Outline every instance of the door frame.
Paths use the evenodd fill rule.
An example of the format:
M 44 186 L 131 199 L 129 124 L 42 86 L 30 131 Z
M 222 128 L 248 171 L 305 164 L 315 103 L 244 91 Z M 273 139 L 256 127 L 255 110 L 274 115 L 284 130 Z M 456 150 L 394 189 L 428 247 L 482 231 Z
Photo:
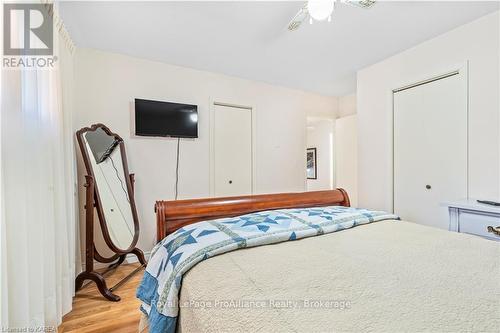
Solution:
M 309 133 L 307 128 L 309 125 L 309 121 L 327 121 L 331 123 L 331 135 L 329 139 L 330 148 L 330 155 L 331 159 L 330 161 L 331 165 L 331 169 L 329 170 L 330 184 L 330 189 L 336 189 L 336 126 L 336 118 L 332 117 L 325 116 L 319 115 L 320 116 L 312 115 L 306 115 L 306 138 L 305 151 L 311 147 L 307 144 Z M 305 178 L 304 191 L 308 191 L 308 180 L 316 180 L 314 179 L 308 179 L 305 171 Z M 305 158 L 304 162 L 305 166 L 305 170 L 307 169 L 307 162 Z
M 391 151 L 390 155 L 391 161 L 390 166 L 391 170 L 390 171 L 391 175 L 390 179 L 392 183 L 390 187 L 392 190 L 390 194 L 391 198 L 390 202 L 392 207 L 391 208 L 392 213 L 394 213 L 395 207 L 395 176 L 394 172 L 395 154 L 395 148 L 394 150 L 395 140 L 394 136 L 395 130 L 395 123 L 394 94 L 401 91 L 450 77 L 456 75 L 464 75 L 463 80 L 464 88 L 466 92 L 466 162 L 466 193 L 467 199 L 469 198 L 470 178 L 470 170 L 469 166 L 470 160 L 470 139 L 469 141 L 470 130 L 469 126 L 470 120 L 470 102 L 469 79 L 469 60 L 447 67 L 440 70 L 435 70 L 410 80 L 405 80 L 393 86 L 396 87 L 390 90 L 390 99 L 391 115 L 390 119 L 391 123 L 390 127 L 391 131 L 391 145 L 390 147 Z
M 211 98 L 209 103 L 209 192 L 211 197 L 215 197 L 215 159 L 214 155 L 215 151 L 214 143 L 215 107 L 218 106 L 241 109 L 247 110 L 251 112 L 251 157 L 252 163 L 251 167 L 252 171 L 251 190 L 251 194 L 255 194 L 256 188 L 256 108 L 249 103 L 247 104 L 229 102 L 225 99 Z

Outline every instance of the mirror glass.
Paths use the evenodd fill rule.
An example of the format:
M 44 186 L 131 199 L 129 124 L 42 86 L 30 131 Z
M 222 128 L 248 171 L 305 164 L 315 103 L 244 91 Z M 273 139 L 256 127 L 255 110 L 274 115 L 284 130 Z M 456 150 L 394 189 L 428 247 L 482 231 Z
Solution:
M 131 245 L 134 237 L 134 222 L 130 200 L 129 193 L 127 189 L 127 179 L 128 175 L 125 175 L 121 153 L 118 140 L 114 136 L 108 135 L 102 128 L 98 128 L 94 131 L 86 132 L 83 136 L 85 145 L 89 159 L 94 175 L 94 181 L 100 200 L 109 235 L 114 245 L 120 249 L 125 250 Z

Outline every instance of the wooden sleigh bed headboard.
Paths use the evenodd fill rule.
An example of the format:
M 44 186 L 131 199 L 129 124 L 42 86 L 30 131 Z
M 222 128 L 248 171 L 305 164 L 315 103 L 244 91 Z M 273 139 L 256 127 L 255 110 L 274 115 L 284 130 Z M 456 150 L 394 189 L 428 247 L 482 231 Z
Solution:
M 170 201 L 157 201 L 155 205 L 155 210 L 157 222 L 157 243 L 171 233 L 184 226 L 201 221 L 227 217 L 232 217 L 259 211 L 300 207 L 315 207 L 336 205 L 349 207 L 350 203 L 348 195 L 346 191 L 340 188 L 333 190 L 296 193 L 286 193 L 243 196 Z

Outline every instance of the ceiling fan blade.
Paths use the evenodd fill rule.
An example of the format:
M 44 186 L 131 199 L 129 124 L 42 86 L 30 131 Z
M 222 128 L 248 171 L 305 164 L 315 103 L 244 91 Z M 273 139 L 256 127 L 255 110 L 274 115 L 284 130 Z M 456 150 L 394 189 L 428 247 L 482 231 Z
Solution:
M 308 18 L 309 14 L 307 8 L 307 3 L 305 3 L 293 18 L 289 23 L 287 27 L 288 31 L 294 31 L 298 29 L 304 21 Z
M 371 8 L 377 2 L 374 0 L 344 0 L 343 3 L 353 6 L 366 9 Z

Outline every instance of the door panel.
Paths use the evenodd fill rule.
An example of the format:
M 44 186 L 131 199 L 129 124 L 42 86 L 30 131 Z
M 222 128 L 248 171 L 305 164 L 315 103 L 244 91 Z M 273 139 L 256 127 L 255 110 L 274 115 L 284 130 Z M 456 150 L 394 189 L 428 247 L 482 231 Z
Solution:
M 467 197 L 467 95 L 465 75 L 459 74 L 394 93 L 394 211 L 403 219 L 448 230 L 448 214 L 446 208 L 440 206 L 443 201 L 460 199 Z
M 252 111 L 248 109 L 237 108 L 224 106 L 214 106 L 213 148 L 214 160 L 214 196 L 226 196 L 247 195 L 252 194 Z

